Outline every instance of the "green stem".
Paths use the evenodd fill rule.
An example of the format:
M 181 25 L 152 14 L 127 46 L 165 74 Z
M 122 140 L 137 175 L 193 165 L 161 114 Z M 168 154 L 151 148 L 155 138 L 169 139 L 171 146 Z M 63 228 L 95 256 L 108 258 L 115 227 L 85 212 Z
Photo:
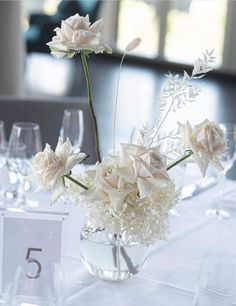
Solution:
M 185 152 L 187 153 L 185 154 L 178 159 L 173 162 L 167 166 L 167 170 L 169 170 L 181 162 L 190 157 L 193 153 L 193 151 L 191 150 L 186 150 Z
M 97 156 L 98 161 L 101 162 L 100 148 L 99 141 L 98 129 L 96 116 L 95 113 L 93 106 L 92 92 L 91 87 L 91 83 L 89 71 L 87 62 L 86 53 L 82 51 L 81 52 L 81 59 L 84 72 L 86 81 L 87 92 L 88 98 L 88 102 L 92 117 L 93 121 L 95 136 L 95 149 Z
M 86 190 L 88 190 L 88 187 L 87 187 L 75 179 L 73 178 L 69 175 L 65 175 L 62 177 L 66 178 L 82 188 Z

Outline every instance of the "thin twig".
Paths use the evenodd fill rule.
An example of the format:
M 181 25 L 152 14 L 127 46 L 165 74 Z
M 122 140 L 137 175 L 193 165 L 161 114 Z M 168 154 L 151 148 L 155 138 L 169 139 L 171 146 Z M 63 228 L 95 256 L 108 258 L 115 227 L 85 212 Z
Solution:
M 168 115 L 172 109 L 173 106 L 178 92 L 180 91 L 183 86 L 183 84 L 181 84 L 177 90 L 174 96 L 172 94 L 171 98 L 172 100 L 168 109 L 165 115 L 157 128 L 156 132 L 155 133 L 149 146 L 150 148 L 153 143 L 155 139 L 155 138 L 160 130 Z
M 120 78 L 122 66 L 124 59 L 126 55 L 126 53 L 124 53 L 120 63 L 118 77 L 116 92 L 116 97 L 114 109 L 113 126 L 113 152 L 115 155 L 115 150 L 116 134 L 116 125 L 117 109 L 118 102 L 119 90 Z

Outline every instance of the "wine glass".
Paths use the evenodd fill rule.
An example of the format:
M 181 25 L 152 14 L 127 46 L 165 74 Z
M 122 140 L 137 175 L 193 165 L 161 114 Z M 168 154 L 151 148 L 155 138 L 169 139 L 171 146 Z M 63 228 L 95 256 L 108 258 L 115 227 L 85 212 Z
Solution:
M 83 115 L 83 111 L 79 109 L 65 109 L 64 112 L 63 118 L 60 131 L 60 136 L 65 140 L 66 140 L 67 136 L 70 140 L 73 147 L 74 151 L 78 151 L 81 147 L 82 146 L 84 129 Z
M 26 200 L 24 196 L 25 191 L 29 190 L 30 188 L 29 182 L 25 182 L 25 176 L 30 175 L 30 162 L 33 158 L 37 152 L 42 151 L 42 146 L 40 128 L 37 123 L 29 122 L 17 122 L 13 124 L 10 136 L 8 148 L 7 158 L 7 162 L 9 171 L 15 173 L 16 175 L 18 187 L 12 190 L 12 198 L 16 197 L 23 204 Z
M 235 155 L 236 149 L 235 151 L 236 133 L 236 126 L 233 124 L 229 124 L 221 123 L 220 126 L 224 132 L 224 135 L 226 143 L 226 149 L 223 153 L 221 157 L 221 164 L 223 165 L 224 169 L 223 171 L 218 174 L 218 195 L 217 199 L 216 208 L 207 210 L 206 213 L 207 216 L 214 217 L 220 220 L 225 219 L 230 217 L 230 213 L 224 209 L 222 208 L 222 204 L 225 186 L 226 180 L 226 175 L 228 171 L 233 165 L 235 159 Z
M 6 200 L 4 195 L 6 183 L 5 170 L 6 172 L 6 163 L 7 155 L 8 145 L 5 141 L 4 143 L 0 143 L 0 171 L 2 172 L 2 176 L 0 178 L 0 206 L 4 206 Z
M 8 171 L 9 177 L 11 184 L 5 189 L 4 194 L 5 198 L 9 200 L 16 199 L 15 205 L 18 206 L 18 200 L 21 201 L 23 196 L 23 190 L 22 186 L 23 182 L 23 177 L 21 174 L 22 168 L 25 165 L 21 162 L 26 159 L 26 146 L 21 143 L 17 143 L 19 144 L 15 144 L 7 145 L 6 150 L 6 164 Z
M 4 121 L 0 120 L 0 145 L 5 143 L 6 139 L 5 134 Z
M 38 152 L 42 150 L 42 144 L 40 128 L 38 124 L 33 122 L 17 122 L 13 124 L 10 136 L 9 143 L 9 147 L 12 145 L 21 144 L 25 144 L 26 148 L 26 159 L 31 160 L 37 152 Z
M 1 169 L 5 166 L 6 158 L 5 160 L 6 152 L 6 147 L 7 149 L 5 134 L 4 122 L 1 119 L 0 121 L 0 169 Z
M 223 164 L 224 169 L 224 173 L 225 175 L 232 166 L 235 158 L 235 153 L 236 133 L 236 126 L 233 124 L 220 124 L 220 127 L 223 129 L 225 137 L 227 149 L 223 154 L 221 160 L 222 165 Z
M 8 145 L 5 141 L 4 143 L 0 143 L 0 169 L 2 169 L 6 164 L 6 157 L 8 146 Z
M 7 147 L 5 135 L 4 122 L 0 120 L 0 169 L 1 169 L 5 166 L 6 160 L 6 151 Z

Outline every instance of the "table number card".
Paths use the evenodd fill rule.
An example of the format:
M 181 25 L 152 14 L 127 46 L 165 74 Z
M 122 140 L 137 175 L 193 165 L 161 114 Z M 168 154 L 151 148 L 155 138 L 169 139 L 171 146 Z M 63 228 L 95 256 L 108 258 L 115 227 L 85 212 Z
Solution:
M 60 213 L 28 211 L 24 212 L 18 211 L 2 211 L 0 218 L 0 236 L 1 234 L 0 247 L 1 256 L 0 263 L 0 273 L 1 271 L 0 285 L 2 296 L 6 293 L 8 286 L 14 282 L 17 270 L 21 267 L 23 272 L 20 281 L 27 285 L 21 287 L 19 294 L 23 296 L 32 295 L 36 297 L 42 294 L 42 289 L 46 282 L 53 285 L 53 268 L 55 264 L 62 266 L 65 256 L 66 221 L 68 214 Z

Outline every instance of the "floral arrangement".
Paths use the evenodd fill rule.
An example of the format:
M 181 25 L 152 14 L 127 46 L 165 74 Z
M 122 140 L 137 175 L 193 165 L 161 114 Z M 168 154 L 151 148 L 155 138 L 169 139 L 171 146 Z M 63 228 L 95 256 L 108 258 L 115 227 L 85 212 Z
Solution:
M 94 167 L 84 173 L 78 173 L 72 172 L 75 165 L 87 158 L 86 154 L 73 152 L 69 139 L 64 142 L 60 138 L 55 153 L 47 143 L 45 150 L 36 155 L 33 163 L 34 173 L 31 178 L 39 185 L 39 189 L 52 189 L 52 195 L 51 199 L 53 203 L 65 192 L 70 194 L 78 201 L 89 207 L 89 214 L 87 218 L 87 224 L 91 227 L 99 228 L 120 236 L 131 237 L 133 241 L 146 245 L 149 245 L 159 239 L 165 239 L 168 232 L 168 218 L 170 209 L 174 206 L 178 199 L 178 193 L 168 171 L 192 155 L 204 177 L 209 164 L 222 171 L 220 157 L 225 149 L 224 133 L 216 123 L 206 120 L 196 126 L 191 126 L 189 122 L 183 124 L 179 123 L 177 132 L 172 131 L 167 135 L 163 136 L 161 129 L 169 113 L 176 110 L 195 99 L 201 91 L 198 85 L 193 84 L 194 80 L 202 78 L 208 71 L 212 70 L 211 65 L 214 61 L 213 51 L 207 51 L 196 61 L 191 75 L 184 71 L 183 76 L 168 74 L 166 83 L 161 92 L 160 98 L 161 104 L 161 111 L 153 127 L 145 126 L 140 128 L 136 142 L 122 144 L 119 153 L 115 149 L 116 112 L 119 90 L 119 82 L 122 64 L 126 54 L 137 48 L 141 41 L 138 37 L 129 43 L 122 58 L 118 79 L 117 91 L 114 115 L 113 138 L 113 151 L 101 159 L 99 144 L 99 138 L 96 117 L 93 106 L 91 83 L 87 61 L 91 52 L 99 53 L 112 51 L 110 47 L 103 42 L 101 33 L 102 25 L 102 19 L 90 24 L 88 16 L 84 17 L 77 14 L 61 22 L 61 28 L 55 28 L 56 35 L 48 44 L 52 55 L 58 58 L 64 57 L 73 58 L 76 54 L 80 56 L 86 80 L 89 107 L 93 118 L 96 141 L 96 151 L 98 161 Z M 163 141 L 168 138 L 175 143 L 177 139 L 182 145 L 172 145 L 165 153 L 163 149 Z M 178 154 L 174 161 L 172 157 Z

